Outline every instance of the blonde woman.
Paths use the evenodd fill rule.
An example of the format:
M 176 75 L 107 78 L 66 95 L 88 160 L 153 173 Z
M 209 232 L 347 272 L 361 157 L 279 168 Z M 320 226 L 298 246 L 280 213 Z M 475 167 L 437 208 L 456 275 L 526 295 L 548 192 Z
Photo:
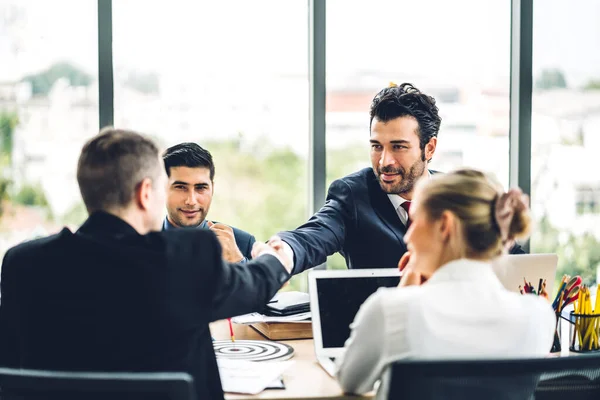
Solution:
M 418 181 L 410 211 L 411 225 L 404 239 L 411 255 L 399 288 L 380 289 L 363 304 L 351 326 L 352 332 L 346 344 L 345 357 L 338 362 L 338 378 L 345 392 L 364 393 L 371 391 L 378 379 L 383 378 L 377 397 L 385 398 L 387 394 L 388 367 L 390 363 L 402 359 L 439 359 L 541 357 L 549 353 L 553 337 L 555 317 L 549 303 L 541 298 L 509 292 L 501 284 L 492 270 L 491 261 L 505 251 L 516 239 L 527 237 L 531 224 L 526 198 L 518 188 L 504 193 L 499 185 L 481 172 L 465 169 Z

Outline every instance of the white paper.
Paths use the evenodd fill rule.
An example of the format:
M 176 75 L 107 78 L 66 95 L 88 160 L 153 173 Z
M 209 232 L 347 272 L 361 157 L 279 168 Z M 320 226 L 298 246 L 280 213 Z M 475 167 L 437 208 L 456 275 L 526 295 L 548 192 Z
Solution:
M 222 386 L 224 392 L 232 393 L 251 394 L 258 394 L 268 387 L 278 378 L 282 375 L 284 371 L 292 365 L 295 361 L 269 362 L 257 362 L 226 359 L 217 359 Z
M 262 322 L 276 322 L 299 323 L 310 323 L 311 311 L 287 316 L 266 316 L 262 314 L 258 313 L 252 313 L 234 317 L 232 319 L 232 323 L 243 324 L 250 324 Z
M 275 294 L 275 296 L 267 303 L 272 303 L 276 302 L 281 301 L 288 303 L 308 303 L 310 299 L 308 293 L 295 291 L 291 291 L 289 292 L 279 292 Z
M 265 389 L 285 389 L 285 385 L 283 381 L 283 377 L 279 377 L 274 381 L 270 383 Z

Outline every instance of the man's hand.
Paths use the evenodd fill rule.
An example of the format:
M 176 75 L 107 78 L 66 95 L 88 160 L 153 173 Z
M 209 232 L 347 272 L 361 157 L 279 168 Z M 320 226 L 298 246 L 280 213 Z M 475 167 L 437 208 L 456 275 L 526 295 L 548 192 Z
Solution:
M 293 259 L 289 257 L 284 248 L 284 244 L 282 240 L 278 237 L 274 237 L 269 240 L 267 244 L 259 242 L 255 242 L 252 251 L 252 257 L 256 258 L 261 255 L 266 254 L 270 254 L 275 256 L 281 262 L 288 273 L 291 273 L 293 266 Z
M 207 221 L 208 228 L 215 233 L 221 245 L 222 249 L 222 256 L 225 261 L 235 263 L 242 261 L 244 258 L 244 256 L 239 249 L 236 243 L 234 234 L 232 228 L 224 224 Z

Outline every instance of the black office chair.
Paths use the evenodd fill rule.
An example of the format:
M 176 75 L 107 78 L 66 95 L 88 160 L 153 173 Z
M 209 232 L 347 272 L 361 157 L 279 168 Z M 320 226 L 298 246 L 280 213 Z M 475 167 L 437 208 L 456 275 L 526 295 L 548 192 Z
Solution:
M 600 400 L 600 355 L 578 355 L 573 357 L 515 360 L 471 360 L 449 361 L 402 361 L 392 365 L 388 399 L 444 399 L 537 400 Z
M 192 377 L 186 373 L 114 373 L 80 372 L 59 372 L 36 370 L 24 370 L 0 368 L 0 400 L 43 399 L 113 399 L 117 398 L 130 399 L 151 399 L 186 400 L 195 400 L 195 391 Z

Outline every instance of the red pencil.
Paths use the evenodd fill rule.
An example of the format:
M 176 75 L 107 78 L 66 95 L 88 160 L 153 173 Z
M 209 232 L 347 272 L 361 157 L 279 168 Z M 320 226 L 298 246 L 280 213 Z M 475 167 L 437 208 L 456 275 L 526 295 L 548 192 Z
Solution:
M 230 331 L 231 341 L 234 342 L 235 342 L 235 339 L 232 325 L 231 318 L 228 318 L 229 327 Z

